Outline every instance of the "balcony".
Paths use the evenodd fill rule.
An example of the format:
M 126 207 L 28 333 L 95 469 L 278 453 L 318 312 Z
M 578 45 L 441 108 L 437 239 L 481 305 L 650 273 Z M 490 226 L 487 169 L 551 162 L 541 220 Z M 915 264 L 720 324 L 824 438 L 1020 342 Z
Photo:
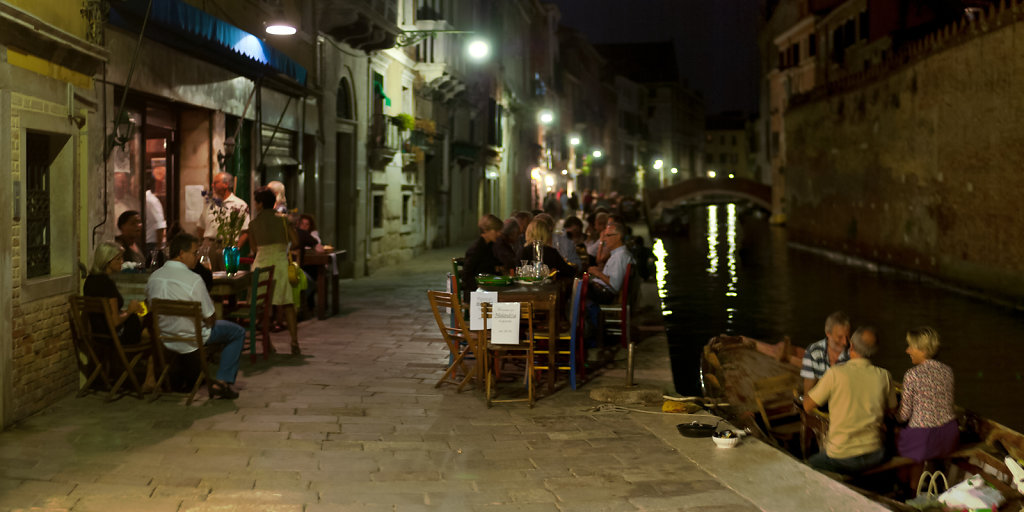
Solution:
M 319 30 L 329 35 L 337 41 L 346 43 L 355 48 L 369 52 L 393 47 L 397 37 L 401 32 L 397 24 L 398 0 L 319 0 L 314 2 Z
M 394 117 L 381 114 L 374 114 L 369 130 L 368 153 L 368 165 L 374 169 L 382 169 L 392 161 L 396 155 L 402 150 L 404 133 L 397 121 Z
M 427 88 L 435 92 L 441 101 L 447 101 L 466 88 L 463 73 L 465 66 L 465 59 L 463 49 L 464 37 L 458 34 L 451 34 L 439 33 L 422 41 L 415 46 L 417 62 L 414 69 L 423 77 Z M 445 21 L 425 20 L 418 20 L 415 26 L 407 28 L 411 30 L 452 30 L 451 25 Z

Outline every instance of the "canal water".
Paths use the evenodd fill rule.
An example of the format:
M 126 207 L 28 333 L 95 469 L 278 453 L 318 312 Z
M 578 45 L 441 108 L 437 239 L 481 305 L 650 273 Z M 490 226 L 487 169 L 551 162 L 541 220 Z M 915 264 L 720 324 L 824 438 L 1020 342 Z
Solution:
M 910 328 L 927 324 L 939 330 L 942 346 L 937 358 L 951 365 L 955 373 L 957 403 L 1024 433 L 1024 313 L 903 273 L 873 270 L 865 265 L 848 264 L 820 253 L 790 246 L 784 228 L 770 226 L 762 213 L 732 204 L 696 206 L 691 213 L 688 235 L 656 237 L 653 248 L 658 258 L 657 277 L 671 353 L 676 390 L 683 395 L 700 395 L 699 360 L 702 347 L 714 334 L 741 334 L 773 343 L 789 335 L 794 345 L 805 346 L 824 337 L 824 319 L 834 310 L 845 310 L 851 317 L 853 326 L 872 325 L 878 329 L 881 346 L 873 361 L 900 379 L 911 366 L 906 350 L 905 333 Z

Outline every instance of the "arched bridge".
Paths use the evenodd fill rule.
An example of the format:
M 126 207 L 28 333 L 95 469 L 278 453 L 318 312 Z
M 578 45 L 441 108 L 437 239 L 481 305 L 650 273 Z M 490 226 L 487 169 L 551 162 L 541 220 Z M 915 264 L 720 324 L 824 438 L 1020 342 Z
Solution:
M 692 178 L 661 189 L 648 190 L 646 200 L 650 211 L 659 212 L 664 209 L 700 198 L 709 197 L 725 197 L 748 200 L 770 211 L 772 199 L 771 186 L 751 180 L 742 178 Z

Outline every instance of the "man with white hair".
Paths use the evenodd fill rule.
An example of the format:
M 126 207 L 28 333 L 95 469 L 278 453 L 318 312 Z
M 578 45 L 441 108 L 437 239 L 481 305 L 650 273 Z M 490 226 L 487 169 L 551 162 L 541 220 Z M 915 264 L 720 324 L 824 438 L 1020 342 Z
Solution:
M 830 368 L 811 390 L 804 396 L 803 407 L 808 414 L 819 405 L 829 404 L 829 427 L 824 449 L 808 459 L 808 464 L 815 468 L 838 473 L 855 474 L 882 463 L 886 457 L 881 431 L 883 419 L 886 412 L 894 410 L 897 404 L 895 388 L 889 371 L 873 365 L 869 359 L 876 351 L 878 346 L 876 329 L 869 327 L 859 327 L 853 335 L 849 351 L 850 359 L 847 363 Z

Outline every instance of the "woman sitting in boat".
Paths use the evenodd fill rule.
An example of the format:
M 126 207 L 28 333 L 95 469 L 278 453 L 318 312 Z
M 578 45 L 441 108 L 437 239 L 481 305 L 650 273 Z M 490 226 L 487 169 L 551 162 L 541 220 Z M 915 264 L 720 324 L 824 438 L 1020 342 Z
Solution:
M 949 366 L 933 358 L 939 347 L 939 334 L 931 327 L 921 327 L 908 331 L 906 338 L 908 345 L 907 352 L 914 366 L 904 375 L 902 396 L 896 420 L 909 423 L 898 435 L 897 444 L 899 455 L 921 462 L 925 460 L 943 457 L 956 449 L 959 438 L 959 431 L 954 410 L 954 378 L 952 370 Z

